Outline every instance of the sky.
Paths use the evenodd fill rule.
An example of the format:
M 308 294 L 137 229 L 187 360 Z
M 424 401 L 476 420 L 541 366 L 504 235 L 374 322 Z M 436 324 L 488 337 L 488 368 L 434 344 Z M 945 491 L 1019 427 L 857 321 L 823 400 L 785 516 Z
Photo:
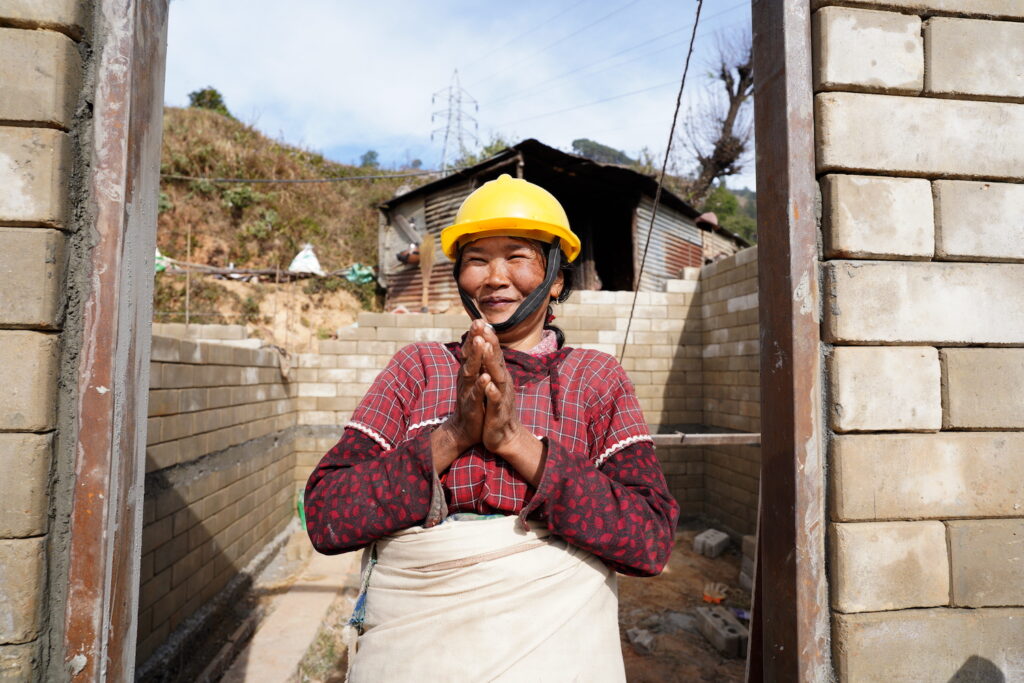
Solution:
M 219 89 L 233 115 L 275 139 L 317 151 L 338 162 L 355 164 L 366 150 L 375 149 L 383 166 L 398 167 L 420 158 L 424 168 L 439 168 L 455 70 L 462 92 L 462 140 L 470 150 L 498 135 L 512 142 L 531 137 L 569 152 L 574 138 L 589 138 L 636 156 L 645 147 L 662 159 L 696 7 L 696 0 L 521 0 L 516 3 L 457 0 L 357 2 L 350 0 L 173 0 L 170 6 L 165 104 L 187 107 L 188 93 L 209 85 Z M 713 86 L 708 69 L 718 35 L 750 29 L 750 0 L 705 0 L 680 117 L 685 118 Z M 729 187 L 754 187 L 752 154 L 746 172 L 729 180 Z M 457 148 L 458 128 L 452 123 L 449 146 Z M 684 170 L 689 162 L 682 154 L 677 161 Z

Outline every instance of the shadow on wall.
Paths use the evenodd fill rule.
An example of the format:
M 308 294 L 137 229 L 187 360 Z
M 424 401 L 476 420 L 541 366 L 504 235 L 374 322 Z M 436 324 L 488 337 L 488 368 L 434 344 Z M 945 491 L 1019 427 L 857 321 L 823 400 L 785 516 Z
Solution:
M 948 683 L 1005 683 L 1007 679 L 1000 668 L 991 661 L 983 657 L 973 655 L 967 659 L 954 676 L 950 678 Z

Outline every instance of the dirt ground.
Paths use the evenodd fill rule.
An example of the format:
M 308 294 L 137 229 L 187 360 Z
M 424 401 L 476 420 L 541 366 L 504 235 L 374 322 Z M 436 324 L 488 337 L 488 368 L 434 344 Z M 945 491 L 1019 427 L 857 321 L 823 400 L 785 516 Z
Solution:
M 702 604 L 703 587 L 709 582 L 721 582 L 733 587 L 723 605 L 748 608 L 751 596 L 737 587 L 740 559 L 739 551 L 732 547 L 720 558 L 709 559 L 692 552 L 693 537 L 705 528 L 695 526 L 677 531 L 676 543 L 668 566 L 663 574 L 654 578 L 619 577 L 620 628 L 623 653 L 628 683 L 656 683 L 701 681 L 729 683 L 744 680 L 744 660 L 722 657 L 696 630 L 695 609 Z M 345 591 L 337 598 L 293 681 L 304 683 L 339 683 L 343 682 L 347 658 L 340 631 L 350 615 L 355 591 Z M 631 643 L 626 632 L 636 627 L 654 635 L 648 651 Z
M 631 683 L 653 683 L 701 681 L 730 682 L 743 680 L 745 660 L 722 657 L 696 630 L 695 609 L 701 605 L 704 585 L 709 582 L 721 582 L 733 588 L 723 604 L 749 610 L 750 594 L 738 588 L 738 577 L 741 557 L 737 549 L 731 548 L 718 558 L 710 559 L 694 553 L 692 547 L 693 537 L 703 530 L 703 526 L 677 531 L 676 543 L 668 566 L 661 576 L 651 578 L 619 577 L 620 629 L 627 679 Z M 648 653 L 630 643 L 627 630 L 640 628 L 654 633 L 654 641 Z M 674 620 L 668 618 L 671 613 L 676 613 Z

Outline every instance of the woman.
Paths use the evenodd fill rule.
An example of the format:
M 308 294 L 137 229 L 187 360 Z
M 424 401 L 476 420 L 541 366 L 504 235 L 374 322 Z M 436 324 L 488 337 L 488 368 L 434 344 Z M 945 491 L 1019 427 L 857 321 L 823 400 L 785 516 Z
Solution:
M 460 344 L 417 343 L 401 349 L 374 382 L 339 441 L 309 478 L 305 500 L 308 531 L 316 550 L 330 554 L 370 546 L 364 562 L 365 624 L 349 669 L 352 681 L 454 680 L 622 681 L 624 676 L 618 632 L 615 572 L 654 576 L 663 569 L 671 549 L 679 507 L 668 493 L 640 407 L 626 374 L 609 354 L 564 346 L 562 332 L 550 325 L 550 303 L 567 297 L 572 273 L 560 264 L 576 259 L 581 246 L 556 198 L 538 186 L 504 175 L 471 193 L 441 238 L 443 252 L 455 262 L 454 272 L 463 302 L 473 321 Z

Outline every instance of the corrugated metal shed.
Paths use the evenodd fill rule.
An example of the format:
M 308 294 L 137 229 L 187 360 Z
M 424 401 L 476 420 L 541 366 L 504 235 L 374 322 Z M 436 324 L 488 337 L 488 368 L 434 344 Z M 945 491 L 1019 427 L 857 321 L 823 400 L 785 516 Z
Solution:
M 604 164 L 554 149 L 532 139 L 521 142 L 476 165 L 411 190 L 381 205 L 379 248 L 381 283 L 387 290 L 386 310 L 402 305 L 411 310 L 418 310 L 421 302 L 421 279 L 418 266 L 400 264 L 395 256 L 412 242 L 419 244 L 425 230 L 436 236 L 452 221 L 462 201 L 475 188 L 505 172 L 539 184 L 553 193 L 565 207 L 571 224 L 584 243 L 578 271 L 588 286 L 608 289 L 638 287 L 643 290 L 664 291 L 664 280 L 678 276 L 683 267 L 703 264 L 709 230 L 720 232 L 713 241 L 716 250 L 736 251 L 748 245 L 743 239 L 716 227 L 697 227 L 697 211 L 669 190 L 664 190 L 642 280 L 636 280 L 657 187 L 656 179 L 626 167 Z M 449 261 L 442 255 L 436 239 L 437 252 L 430 279 L 430 306 L 435 312 L 460 304 Z
M 662 205 L 658 209 L 638 289 L 642 291 L 665 291 L 665 280 L 678 278 L 684 267 L 703 265 L 702 246 L 702 232 L 691 218 L 668 206 Z M 643 195 L 636 209 L 635 229 L 634 274 L 639 272 L 653 212 L 654 202 L 652 197 Z

